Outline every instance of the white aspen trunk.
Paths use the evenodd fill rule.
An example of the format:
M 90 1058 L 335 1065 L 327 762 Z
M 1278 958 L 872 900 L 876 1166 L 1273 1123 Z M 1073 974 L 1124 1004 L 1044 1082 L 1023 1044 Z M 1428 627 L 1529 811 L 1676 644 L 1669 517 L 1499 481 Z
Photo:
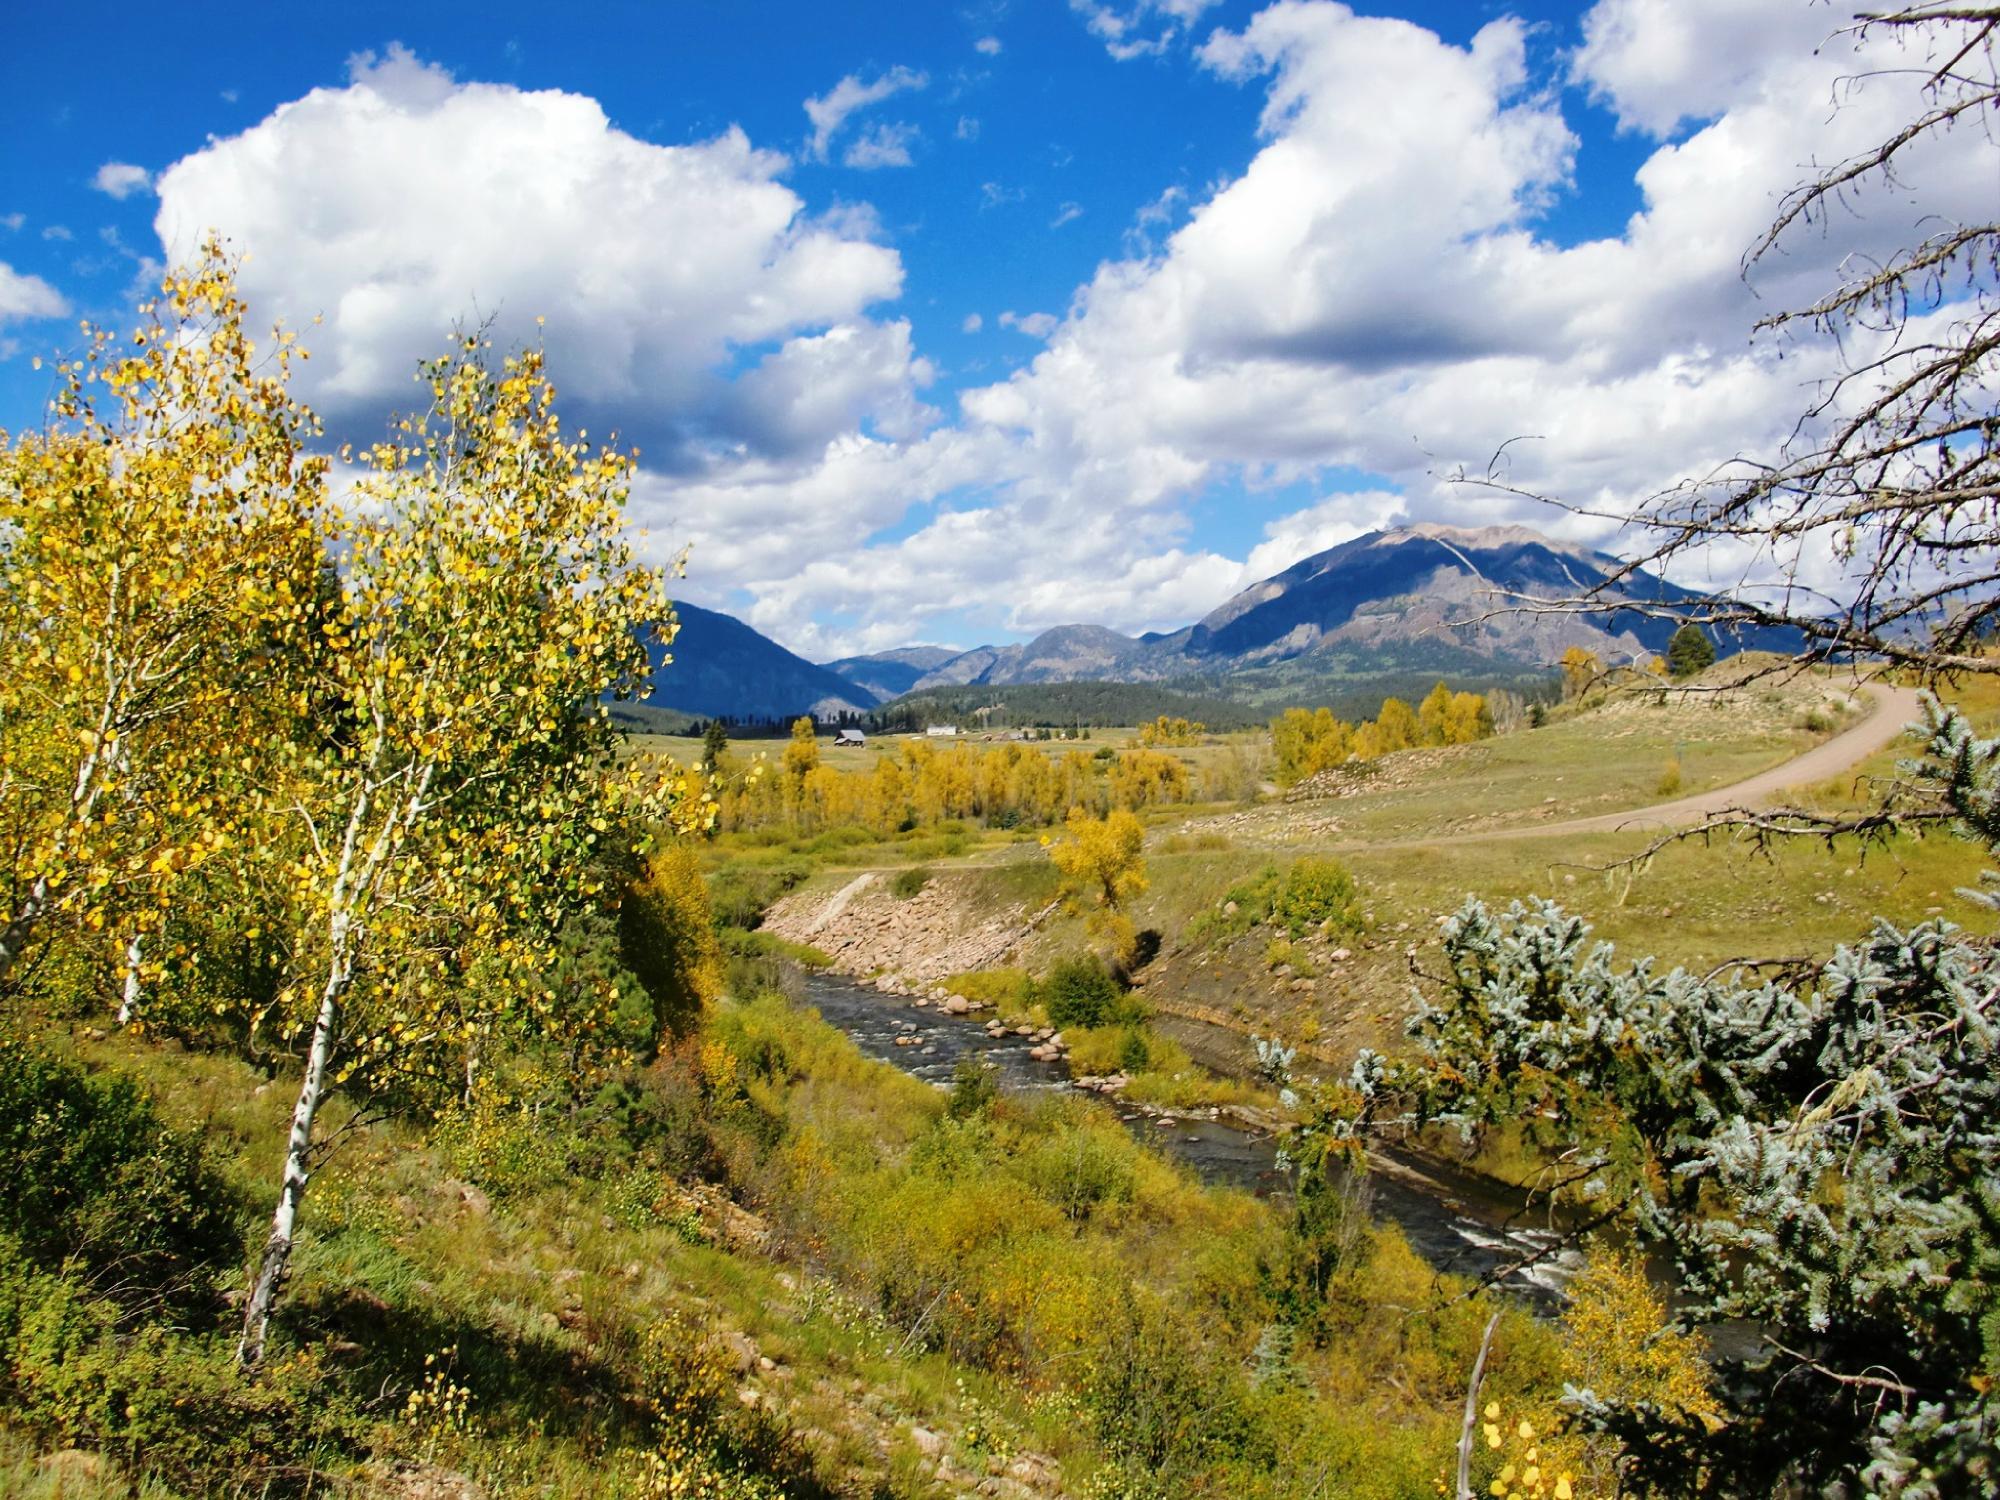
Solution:
M 12 972 L 48 905 L 48 882 L 45 876 L 34 882 L 19 908 L 0 932 L 0 984 L 4 984 Z
M 341 946 L 329 964 L 307 1064 L 288 1136 L 280 1193 L 271 1228 L 246 1305 L 243 1329 L 238 1348 L 239 1363 L 252 1367 L 261 1361 L 273 1307 L 293 1250 L 299 1210 L 311 1175 L 309 1155 L 317 1112 L 324 1096 L 326 1072 L 337 1038 L 339 1002 L 350 975 L 344 951 L 347 933 L 346 913 L 335 917 L 336 940 Z
M 143 953 L 143 935 L 135 930 L 125 946 L 123 963 L 124 973 L 120 1006 L 117 1017 L 117 1024 L 122 1027 L 129 1025 L 135 1017 L 142 994 L 141 968 Z
M 1490 1347 L 1501 1315 L 1496 1312 L 1489 1318 L 1469 1383 L 1464 1412 L 1461 1435 L 1457 1450 L 1457 1468 L 1454 1500 L 1476 1500 L 1470 1477 L 1471 1456 L 1474 1450 L 1474 1435 L 1479 1413 L 1478 1400 Z
M 306 1066 L 288 1135 L 279 1196 L 267 1240 L 245 1305 L 243 1329 L 237 1350 L 240 1365 L 255 1366 L 261 1359 L 276 1298 L 288 1268 L 300 1207 L 311 1176 L 310 1150 L 317 1112 L 324 1098 L 326 1074 L 338 1038 L 339 1006 L 352 974 L 353 903 L 359 842 L 371 800 L 364 784 L 350 813 L 330 898 L 328 965 Z
M 407 828 L 422 812 L 435 767 L 426 765 L 404 804 L 391 809 L 364 856 L 360 851 L 361 834 L 373 801 L 372 788 L 364 783 L 350 817 L 330 898 L 328 967 L 307 1064 L 288 1137 L 281 1188 L 269 1235 L 246 1305 L 237 1358 L 243 1366 L 255 1366 L 262 1357 L 272 1312 L 292 1254 L 299 1210 L 312 1173 L 310 1154 L 315 1117 L 325 1095 L 327 1071 L 337 1042 L 341 1003 L 353 978 L 355 942 L 383 868 Z

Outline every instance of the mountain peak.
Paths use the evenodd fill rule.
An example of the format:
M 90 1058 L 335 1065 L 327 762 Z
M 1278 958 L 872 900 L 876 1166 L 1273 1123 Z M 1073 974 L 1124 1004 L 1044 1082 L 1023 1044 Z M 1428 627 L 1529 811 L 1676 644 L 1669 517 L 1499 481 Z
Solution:
M 1543 547 L 1553 551 L 1570 551 L 1570 547 L 1526 526 L 1501 524 L 1476 527 L 1462 527 L 1433 522 L 1417 522 L 1391 528 L 1376 534 L 1378 540 L 1385 543 L 1418 537 L 1472 550 L 1486 550 L 1507 546 L 1530 545 Z

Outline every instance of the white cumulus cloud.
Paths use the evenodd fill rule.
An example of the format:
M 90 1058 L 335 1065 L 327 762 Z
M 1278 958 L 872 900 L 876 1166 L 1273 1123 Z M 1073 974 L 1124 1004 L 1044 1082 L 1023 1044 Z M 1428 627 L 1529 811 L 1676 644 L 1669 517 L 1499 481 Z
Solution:
M 875 324 L 868 309 L 900 294 L 903 266 L 863 209 L 815 217 L 779 178 L 787 162 L 732 128 L 711 141 L 660 147 L 613 128 L 595 100 L 559 91 L 465 83 L 393 46 L 383 57 L 357 56 L 347 88 L 313 90 L 240 135 L 215 141 L 160 174 L 157 229 L 170 257 L 185 258 L 212 228 L 250 255 L 240 281 L 257 312 L 301 328 L 321 313 L 302 392 L 332 417 L 377 421 L 387 404 L 409 401 L 415 363 L 441 350 L 454 320 L 490 320 L 500 347 L 544 337 L 563 397 L 599 432 L 614 426 L 644 444 L 651 460 L 680 471 L 756 455 L 789 461 L 816 454 L 876 406 L 899 433 L 922 418 L 914 393 L 929 377 L 900 323 Z M 748 362 L 744 382 L 761 392 L 769 409 L 751 417 L 729 369 Z
M 1734 106 L 1763 97 L 1774 76 L 1774 60 L 1788 57 L 1808 67 L 1810 52 L 1845 19 L 1847 13 L 1799 2 L 1744 4 L 1737 0 L 1601 0 L 1585 18 L 1584 40 L 1573 61 L 1573 76 L 1616 113 L 1622 126 L 1664 138 L 1686 121 L 1708 119 Z
M 1045 312 L 1032 312 L 1020 315 L 1008 309 L 999 315 L 998 321 L 1001 326 L 1013 329 L 1035 339 L 1047 339 L 1059 327 L 1059 320 L 1052 314 Z
M 63 316 L 69 311 L 66 299 L 50 284 L 37 276 L 18 272 L 5 262 L 0 262 L 0 324 L 28 319 Z
M 1279 0 L 1199 47 L 1200 65 L 1262 95 L 1255 151 L 1241 172 L 1197 193 L 1158 183 L 1125 240 L 1057 312 L 1006 312 L 995 321 L 1040 341 L 1024 368 L 932 409 L 934 372 L 894 309 L 903 267 L 864 208 L 814 215 L 782 178 L 786 162 L 733 129 L 711 141 L 660 147 L 613 129 L 594 100 L 461 82 L 399 49 L 357 61 L 349 87 L 317 91 L 162 173 L 159 230 L 176 254 L 214 225 L 256 254 L 244 277 L 256 308 L 299 324 L 322 311 L 306 393 L 339 415 L 407 398 L 409 372 L 456 314 L 494 315 L 500 342 L 520 341 L 541 312 L 559 383 L 596 431 L 614 421 L 648 448 L 633 510 L 665 547 L 694 542 L 690 597 L 724 606 L 747 593 L 750 623 L 819 656 L 937 637 L 942 616 L 997 636 L 1083 619 L 1131 630 L 1187 624 L 1248 582 L 1390 520 L 1526 521 L 1578 541 L 1613 541 L 1607 526 L 1445 482 L 1501 453 L 1506 480 L 1587 506 L 1618 507 L 1744 453 L 1770 453 L 1832 362 L 1818 344 L 1751 341 L 1754 319 L 1824 287 L 1841 253 L 1907 243 L 1915 216 L 1990 214 L 1990 147 L 1968 133 L 1912 160 L 1901 195 L 1865 194 L 1834 235 L 1799 235 L 1745 287 L 1739 261 L 1807 161 L 1837 159 L 1907 115 L 1922 75 L 1909 57 L 1816 44 L 1835 18 L 1821 6 L 1599 0 L 1553 78 L 1518 20 L 1495 20 L 1463 45 L 1326 0 Z M 1585 149 L 1561 111 L 1567 79 L 1654 143 L 1635 180 L 1637 210 L 1616 234 L 1564 243 L 1547 229 Z M 1081 5 L 1105 45 L 1134 55 L 1192 36 L 1206 3 Z M 871 139 L 851 119 L 923 75 L 849 76 L 808 106 L 814 155 L 830 157 Z M 1201 543 L 1192 503 L 1222 483 L 1249 499 L 1304 489 L 1311 503 L 1259 517 L 1243 556 Z M 966 214 L 1024 199 L 997 179 L 966 195 Z

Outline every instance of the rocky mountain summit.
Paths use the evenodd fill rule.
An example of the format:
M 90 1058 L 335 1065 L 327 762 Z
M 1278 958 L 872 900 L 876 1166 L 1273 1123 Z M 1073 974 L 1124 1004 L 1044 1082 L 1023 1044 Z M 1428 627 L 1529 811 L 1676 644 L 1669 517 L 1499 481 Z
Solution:
M 1152 681 L 1255 669 L 1334 650 L 1366 651 L 1377 661 L 1442 646 L 1515 667 L 1552 665 L 1573 644 L 1612 660 L 1662 652 L 1674 626 L 1632 611 L 1590 617 L 1515 609 L 1523 600 L 1573 597 L 1602 584 L 1622 566 L 1618 559 L 1517 526 L 1460 528 L 1424 523 L 1375 532 L 1311 556 L 1237 594 L 1196 623 L 1177 632 L 1130 637 L 1097 625 L 1057 626 L 1023 645 L 981 647 L 944 661 L 912 684 L 913 689 L 966 684 L 1005 684 L 1090 679 Z M 1696 595 L 1643 573 L 1625 584 L 1617 596 L 1653 603 L 1693 599 Z M 1774 641 L 1743 643 L 1770 648 Z

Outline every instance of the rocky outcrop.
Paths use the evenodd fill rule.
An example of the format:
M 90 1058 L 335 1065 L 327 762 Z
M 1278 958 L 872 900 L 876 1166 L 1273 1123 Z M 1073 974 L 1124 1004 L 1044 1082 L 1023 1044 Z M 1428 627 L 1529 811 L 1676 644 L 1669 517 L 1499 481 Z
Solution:
M 1010 965 L 1017 960 L 1019 947 L 1055 909 L 1052 905 L 1034 913 L 1020 903 L 982 910 L 957 881 L 932 880 L 913 896 L 899 899 L 881 874 L 870 871 L 833 890 L 809 887 L 781 899 L 766 915 L 762 927 L 780 938 L 812 946 L 832 957 L 836 971 L 856 977 L 890 976 L 918 992 L 949 975 Z

